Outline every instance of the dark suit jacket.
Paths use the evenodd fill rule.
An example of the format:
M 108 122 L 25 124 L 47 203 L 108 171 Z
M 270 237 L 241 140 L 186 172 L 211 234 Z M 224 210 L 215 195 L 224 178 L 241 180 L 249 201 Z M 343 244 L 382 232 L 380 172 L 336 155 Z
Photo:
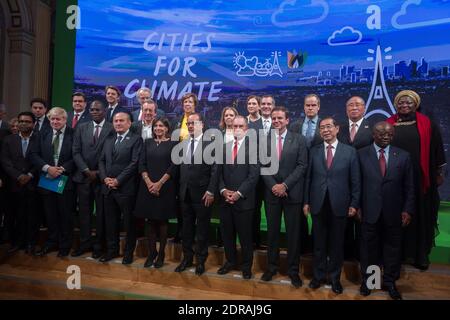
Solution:
M 4 125 L 5 121 L 2 122 L 2 126 L 0 129 L 0 156 L 2 153 L 2 145 L 3 141 L 5 138 L 6 137 L 12 133 L 8 130 L 10 129 L 6 129 L 6 125 Z M 1 163 L 0 164 L 0 180 L 2 180 L 4 186 L 5 184 L 6 182 L 6 174 L 3 169 Z M 3 187 L 1 188 L 5 188 L 3 185 Z
M 77 125 L 74 127 L 76 128 L 81 124 L 87 122 L 92 121 L 92 118 L 90 114 L 88 109 L 86 108 L 82 115 L 78 120 Z M 72 127 L 72 123 L 74 116 L 74 112 L 73 110 L 68 112 L 67 125 L 71 127 Z
M 139 114 L 141 109 L 140 108 L 132 112 L 132 121 L 134 122 L 138 122 L 139 120 Z M 165 117 L 165 112 L 161 109 L 157 108 L 156 111 L 156 116 L 159 117 Z
M 349 207 L 359 208 L 361 189 L 361 180 L 359 163 L 357 153 L 354 148 L 339 142 L 337 145 L 331 168 L 327 170 L 323 143 L 315 146 L 310 149 L 310 157 L 305 189 L 305 203 L 310 205 L 310 210 L 313 215 L 318 215 L 324 203 L 325 196 L 328 191 L 330 201 L 333 212 L 335 216 L 347 216 Z
M 39 177 L 39 172 L 33 166 L 28 157 L 30 153 L 32 145 L 37 136 L 33 134 L 30 138 L 26 154 L 23 158 L 21 137 L 17 134 L 13 135 L 10 135 L 4 138 L 2 146 L 1 159 L 1 163 L 4 170 L 11 180 L 11 189 L 13 192 L 17 192 L 25 188 L 33 190 Z M 33 179 L 24 187 L 20 186 L 16 180 L 22 175 L 26 175 L 29 173 L 33 174 Z
M 0 125 L 0 130 L 4 130 L 9 131 L 10 129 L 9 123 L 5 120 L 2 120 L 1 127 Z
M 120 112 L 124 112 L 129 114 L 131 118 L 131 120 L 133 119 L 131 114 L 128 109 L 125 108 L 119 105 L 114 109 L 112 116 L 109 116 L 109 106 L 107 106 L 106 111 L 106 115 L 105 117 L 107 122 L 113 123 L 112 122 L 114 115 Z
M 99 164 L 99 173 L 102 184 L 102 190 L 103 194 L 108 194 L 110 191 L 103 182 L 105 178 L 109 177 L 118 179 L 119 186 L 117 193 L 124 195 L 133 195 L 136 193 L 137 183 L 138 168 L 140 153 L 143 146 L 143 142 L 142 138 L 134 133 L 130 131 L 124 138 L 115 154 L 112 152 L 117 138 L 117 134 L 112 134 L 106 139 L 100 159 Z
M 217 185 L 218 181 L 217 166 L 216 164 L 205 164 L 204 158 L 201 164 L 183 164 L 178 165 L 179 177 L 179 195 L 181 201 L 185 201 L 189 191 L 190 202 L 199 203 L 207 190 L 216 196 L 217 194 Z M 205 149 L 211 142 L 202 140 L 198 144 L 193 157 L 198 157 L 198 160 Z M 190 140 L 188 139 L 182 142 L 186 147 Z
M 274 175 L 261 175 L 262 178 L 265 184 L 265 201 L 272 203 L 277 203 L 280 201 L 286 201 L 287 203 L 294 204 L 300 203 L 303 201 L 304 189 L 303 190 L 308 160 L 308 150 L 307 150 L 305 138 L 293 132 L 288 131 L 284 141 L 278 173 Z M 274 196 L 271 190 L 274 184 L 285 183 L 289 187 L 287 191 L 288 195 L 287 199 L 281 198 Z M 268 141 L 267 145 L 269 149 L 269 154 L 271 154 L 271 147 L 270 143 L 271 139 L 276 139 L 275 133 L 274 135 L 268 137 Z
M 259 164 L 250 164 L 249 159 L 249 143 L 246 137 L 244 142 L 245 146 L 240 147 L 237 158 L 241 158 L 246 160 L 244 164 L 227 164 L 225 160 L 223 164 L 218 165 L 219 185 L 219 192 L 223 189 L 227 189 L 233 191 L 238 191 L 243 195 L 234 205 L 237 210 L 253 210 L 255 206 L 256 186 L 259 178 L 260 170 Z M 233 142 L 224 145 L 224 158 L 227 156 L 227 149 L 231 150 L 233 147 Z M 221 195 L 221 202 L 223 206 L 226 203 Z M 228 152 L 231 156 L 230 150 Z M 246 153 L 241 155 L 244 151 Z
M 44 119 L 42 125 L 39 131 L 38 127 L 35 127 L 33 131 L 42 135 L 46 134 L 47 132 L 52 131 L 51 124 L 50 126 L 50 121 L 48 119 L 46 115 L 45 114 Z
M 95 144 L 93 139 L 94 125 L 93 121 L 82 123 L 76 128 L 75 132 L 72 150 L 73 150 L 73 157 L 76 168 L 73 180 L 78 183 L 87 183 L 87 178 L 82 172 L 87 169 L 95 171 L 98 171 L 98 165 L 100 157 L 106 138 L 114 132 L 112 124 L 105 122 L 100 133 L 99 138 Z
M 295 121 L 287 128 L 291 131 L 300 135 L 302 135 L 302 130 L 304 119 L 305 118 Z M 320 135 L 319 128 L 319 124 L 321 120 L 319 116 L 316 126 L 316 128 L 313 140 L 312 140 L 310 148 L 323 142 L 323 140 Z
M 361 168 L 362 182 L 362 201 L 361 205 L 362 221 L 372 224 L 376 223 L 383 211 L 385 221 L 390 225 L 401 225 L 401 212 L 407 212 L 412 216 L 415 211 L 415 196 L 413 172 L 409 153 L 396 147 L 390 146 L 386 175 L 382 178 L 378 159 L 375 148 L 373 144 L 358 150 Z
M 36 170 L 40 173 L 42 172 L 42 166 L 47 165 L 54 166 L 53 151 L 52 141 L 53 139 L 53 130 L 51 130 L 39 135 L 31 146 L 30 159 Z M 73 135 L 73 129 L 67 126 L 64 133 L 63 141 L 59 155 L 58 166 L 62 166 L 66 171 L 62 174 L 69 177 L 66 184 L 65 190 L 70 190 L 74 187 L 71 178 L 75 169 L 72 153 Z
M 138 122 L 133 122 L 130 129 L 132 131 L 139 136 L 142 137 L 142 130 L 143 126 L 142 121 L 136 121 Z M 153 137 L 153 134 L 152 135 Z
M 364 119 L 361 123 L 361 125 L 357 132 L 353 144 L 350 140 L 350 134 L 348 120 L 341 126 L 338 135 L 338 140 L 341 142 L 351 146 L 358 150 L 373 143 L 373 138 L 371 125 L 367 119 Z

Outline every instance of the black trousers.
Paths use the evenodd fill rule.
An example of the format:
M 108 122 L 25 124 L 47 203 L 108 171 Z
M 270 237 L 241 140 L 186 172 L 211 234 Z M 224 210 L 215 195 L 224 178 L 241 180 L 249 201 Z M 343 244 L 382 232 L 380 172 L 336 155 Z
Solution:
M 300 241 L 300 230 L 301 204 L 272 204 L 266 202 L 266 211 L 268 234 L 268 269 L 272 272 L 277 272 L 279 265 L 279 246 L 280 232 L 282 212 L 284 212 L 287 239 L 288 267 L 288 274 L 290 275 L 299 273 L 300 256 L 301 239 Z
M 48 228 L 48 237 L 46 242 L 46 246 L 53 248 L 57 247 L 61 250 L 68 250 L 72 247 L 73 233 L 73 226 L 74 212 L 72 211 L 73 197 L 73 190 L 65 190 L 62 195 L 53 192 L 47 193 L 42 195 Z
M 125 255 L 129 254 L 133 254 L 136 244 L 136 222 L 133 213 L 135 202 L 135 197 L 131 195 L 124 195 L 113 190 L 109 194 L 104 196 L 105 222 L 105 232 L 107 249 L 108 253 L 118 254 L 120 250 L 119 242 L 120 240 L 120 227 L 121 215 L 123 215 L 124 226 L 126 235 Z
M 36 209 L 37 195 L 35 190 L 31 191 L 25 188 L 19 191 L 10 193 L 11 197 L 8 201 L 15 204 L 12 208 L 11 215 L 8 219 L 8 232 L 11 237 L 11 244 L 19 246 L 35 246 L 37 241 L 39 229 L 39 220 L 38 213 Z
M 242 259 L 242 263 L 241 267 L 242 271 L 251 271 L 253 260 L 252 228 L 252 221 L 254 210 L 246 210 L 244 211 L 236 210 L 234 205 L 225 204 L 221 206 L 220 213 L 220 223 L 225 252 L 225 256 L 228 263 L 236 266 L 237 264 L 236 234 L 238 235 L 241 247 Z
M 354 259 L 359 260 L 360 246 L 361 229 L 361 225 L 359 221 L 358 221 L 353 217 L 347 217 L 347 224 L 345 234 L 344 253 L 344 257 L 346 260 L 350 260 Z
M 91 249 L 94 243 L 95 239 L 92 238 L 92 232 L 91 228 L 92 224 L 92 220 L 94 209 L 94 205 L 95 203 L 96 213 L 103 211 L 103 196 L 101 193 L 101 186 L 97 183 L 77 183 L 76 185 L 77 187 L 79 220 L 80 234 L 80 249 L 85 250 Z M 98 229 L 97 232 L 98 235 Z
M 196 239 L 196 246 L 195 253 L 198 263 L 205 263 L 208 255 L 208 247 L 209 229 L 212 212 L 212 207 L 205 207 L 203 203 L 194 203 L 188 195 L 190 191 L 187 191 L 187 198 L 182 204 L 183 223 L 182 238 L 182 243 L 184 258 L 192 262 L 194 255 L 193 246 L 195 237 Z
M 260 178 L 258 183 L 256 187 L 255 206 L 252 222 L 253 232 L 253 242 L 256 246 L 260 246 L 261 244 L 261 233 L 260 229 L 261 221 L 261 209 L 264 198 L 265 186 L 264 181 Z
M 363 281 L 365 281 L 370 274 L 366 275 L 367 267 L 373 265 L 380 265 L 380 257 L 383 265 L 383 283 L 388 286 L 393 284 L 400 278 L 401 262 L 402 234 L 402 229 L 401 225 L 391 225 L 386 223 L 382 213 L 376 224 L 370 224 L 366 222 L 362 223 L 361 228 L 361 251 L 360 255 L 361 259 L 360 264 Z M 379 255 L 381 248 L 381 258 Z
M 346 223 L 346 216 L 341 217 L 335 216 L 332 210 L 329 199 L 328 194 L 325 197 L 323 205 L 319 213 L 312 216 L 313 222 L 314 257 L 313 260 L 313 270 L 314 278 L 318 280 L 326 280 L 327 274 L 330 276 L 332 282 L 341 280 L 340 279 L 341 272 L 344 259 L 344 243 Z

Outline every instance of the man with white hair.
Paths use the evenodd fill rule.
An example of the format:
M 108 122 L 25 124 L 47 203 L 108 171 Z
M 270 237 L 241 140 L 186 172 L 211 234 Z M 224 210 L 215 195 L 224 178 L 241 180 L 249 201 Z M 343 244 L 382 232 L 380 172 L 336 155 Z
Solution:
M 43 197 L 44 206 L 48 227 L 48 237 L 45 244 L 36 255 L 43 256 L 50 252 L 59 249 L 58 257 L 64 257 L 68 256 L 72 245 L 73 225 L 73 212 L 71 209 L 73 206 L 73 191 L 72 174 L 74 170 L 74 165 L 72 154 L 73 130 L 67 124 L 67 114 L 65 110 L 59 107 L 54 107 L 49 111 L 47 116 L 50 122 L 51 130 L 39 135 L 39 139 L 31 147 L 30 159 L 32 163 L 41 174 L 41 178 L 44 176 L 49 179 L 58 179 L 65 175 L 67 181 L 62 193 L 58 193 L 41 188 L 39 190 Z

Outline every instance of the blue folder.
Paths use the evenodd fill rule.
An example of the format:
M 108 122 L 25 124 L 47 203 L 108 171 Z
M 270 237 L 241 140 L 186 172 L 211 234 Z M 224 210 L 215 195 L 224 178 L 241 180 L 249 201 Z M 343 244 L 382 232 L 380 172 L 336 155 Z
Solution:
M 59 177 L 54 179 L 50 178 L 47 174 L 42 173 L 39 180 L 38 187 L 57 193 L 62 194 L 64 190 L 67 180 L 68 177 L 64 175 L 59 176 Z

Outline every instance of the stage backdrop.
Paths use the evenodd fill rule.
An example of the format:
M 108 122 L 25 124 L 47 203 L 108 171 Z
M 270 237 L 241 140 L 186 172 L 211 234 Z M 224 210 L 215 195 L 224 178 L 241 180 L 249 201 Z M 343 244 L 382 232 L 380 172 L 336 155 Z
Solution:
M 408 88 L 417 91 L 422 97 L 421 110 L 439 124 L 444 138 L 446 153 L 449 160 L 450 125 L 450 0 L 406 0 L 402 1 L 326 0 L 197 1 L 136 1 L 118 0 L 98 1 L 78 0 L 79 14 L 77 23 L 74 88 L 85 92 L 90 99 L 103 97 L 105 85 L 112 84 L 120 87 L 123 92 L 122 104 L 132 109 L 137 108 L 136 92 L 141 86 L 149 87 L 160 108 L 171 116 L 181 112 L 180 97 L 187 92 L 194 92 L 200 97 L 200 109 L 213 125 L 217 124 L 223 106 L 234 105 L 244 114 L 246 97 L 250 94 L 272 94 L 277 104 L 287 106 L 295 118 L 302 116 L 302 104 L 305 94 L 314 93 L 321 95 L 321 115 L 334 115 L 341 121 L 345 116 L 345 101 L 352 95 L 361 95 L 367 102 L 366 116 L 375 122 L 394 113 L 393 98 L 398 91 Z M 443 199 L 450 200 L 450 183 L 440 189 Z

